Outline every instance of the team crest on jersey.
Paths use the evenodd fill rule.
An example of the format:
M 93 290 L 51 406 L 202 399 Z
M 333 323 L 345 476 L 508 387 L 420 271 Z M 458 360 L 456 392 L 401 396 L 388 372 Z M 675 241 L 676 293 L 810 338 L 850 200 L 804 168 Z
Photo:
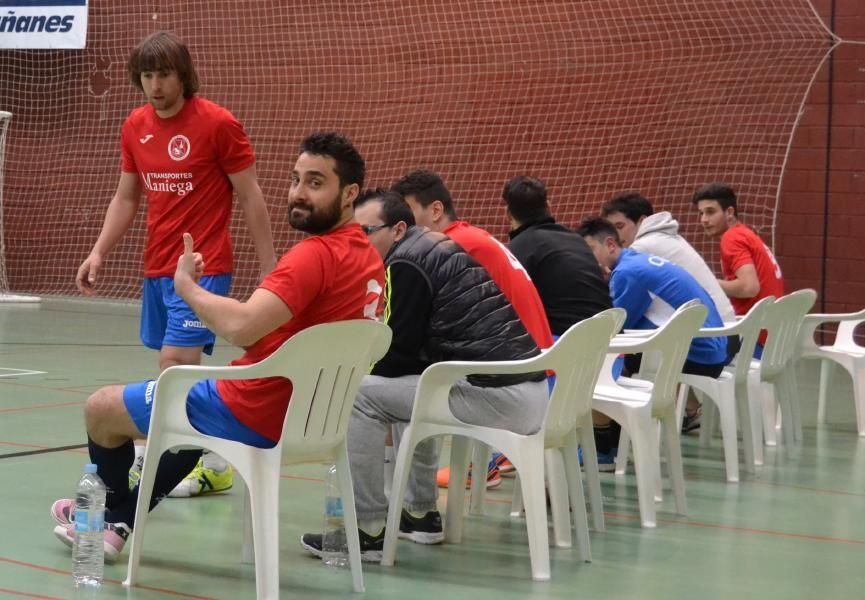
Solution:
M 179 134 L 171 138 L 168 145 L 168 153 L 171 158 L 176 161 L 182 161 L 190 154 L 191 146 L 189 139 L 186 136 Z

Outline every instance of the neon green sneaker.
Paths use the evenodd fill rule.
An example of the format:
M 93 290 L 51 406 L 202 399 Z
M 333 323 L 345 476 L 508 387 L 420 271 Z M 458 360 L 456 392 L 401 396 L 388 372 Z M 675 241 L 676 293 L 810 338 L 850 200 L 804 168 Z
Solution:
M 129 472 L 128 479 L 128 486 L 130 490 L 134 489 L 140 481 L 144 457 L 142 455 L 135 458 L 134 462 Z
M 227 465 L 226 469 L 218 472 L 213 469 L 204 467 L 201 458 L 195 468 L 169 493 L 169 497 L 176 498 L 182 498 L 221 492 L 230 489 L 233 484 L 233 472 L 231 466 Z

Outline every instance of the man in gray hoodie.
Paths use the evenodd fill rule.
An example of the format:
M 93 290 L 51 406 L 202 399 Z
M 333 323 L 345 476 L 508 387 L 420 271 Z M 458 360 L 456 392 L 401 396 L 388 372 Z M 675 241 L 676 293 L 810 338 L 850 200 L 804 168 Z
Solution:
M 678 232 L 678 223 L 668 211 L 654 212 L 652 205 L 645 197 L 635 191 L 618 195 L 602 206 L 601 214 L 616 227 L 623 246 L 644 253 L 654 255 L 672 262 L 685 269 L 712 298 L 721 317 L 724 322 L 734 322 L 736 318 L 731 302 L 720 286 L 715 275 L 702 257 Z M 699 405 L 694 396 L 689 396 L 683 428 L 683 433 L 699 427 L 700 418 Z M 738 337 L 731 337 L 728 341 L 728 357 L 731 361 L 740 346 Z

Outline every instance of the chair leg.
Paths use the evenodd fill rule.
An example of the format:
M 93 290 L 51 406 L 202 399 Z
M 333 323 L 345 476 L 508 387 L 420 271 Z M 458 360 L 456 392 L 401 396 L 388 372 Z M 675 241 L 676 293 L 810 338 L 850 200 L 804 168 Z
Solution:
M 827 424 L 826 413 L 826 409 L 827 393 L 831 380 L 833 368 L 833 361 L 826 359 L 820 359 L 820 373 L 818 399 L 817 420 L 817 424 Z
M 858 435 L 865 438 L 865 369 L 857 369 L 853 376 L 853 389 Z
M 130 550 L 127 571 L 127 576 L 123 583 L 124 586 L 132 586 L 137 583 L 141 552 L 144 534 L 149 513 L 149 507 L 157 469 L 163 450 L 160 438 L 150 437 L 145 451 L 143 467 L 139 484 L 139 490 L 136 508 L 136 514 L 130 546 Z
M 727 481 L 734 482 L 739 482 L 739 463 L 736 421 L 736 402 L 732 387 L 726 386 L 719 390 L 722 395 L 721 405 L 717 407 L 719 411 Z
M 583 450 L 583 460 L 584 466 L 583 470 L 585 474 L 592 517 L 592 526 L 595 531 L 605 531 L 605 521 L 599 472 L 597 468 L 597 455 L 592 424 L 590 415 L 587 415 L 583 422 L 578 426 L 577 432 L 579 439 L 579 443 Z M 577 467 L 574 473 L 580 474 L 579 464 L 577 460 Z M 572 473 L 569 469 L 568 476 Z
M 618 452 L 615 462 L 615 475 L 621 475 L 625 474 L 627 468 L 629 453 L 630 455 L 631 438 L 629 433 L 624 426 L 621 428 Z
M 777 441 L 776 427 L 777 421 L 777 411 L 776 398 L 774 384 L 764 382 L 760 382 L 760 388 L 761 392 L 760 397 L 762 403 L 763 425 L 763 432 L 766 446 L 777 446 Z
M 675 421 L 675 415 L 672 411 L 661 419 L 660 424 L 667 453 L 667 465 L 675 502 L 677 513 L 681 515 L 687 514 L 687 508 L 683 470 L 683 464 L 681 452 L 680 427 Z
M 656 513 L 654 497 L 656 483 L 655 479 L 656 463 L 659 459 L 656 443 L 657 437 L 654 427 L 650 426 L 643 430 L 637 422 L 631 422 L 628 428 L 633 430 L 634 461 L 637 483 L 637 488 L 642 527 L 653 529 L 656 525 Z M 655 438 L 653 442 L 650 438 Z
M 265 600 L 279 600 L 279 532 L 278 522 L 279 500 L 279 473 L 278 464 L 273 468 L 261 461 L 253 464 L 246 475 L 249 493 L 255 557 L 256 587 L 256 597 Z M 349 513 L 346 505 L 345 513 Z M 355 536 L 357 535 L 355 523 Z M 347 463 L 345 469 L 347 473 Z
M 395 464 L 394 476 L 388 511 L 383 552 L 381 564 L 385 566 L 393 566 L 398 538 L 400 518 L 411 465 L 411 460 L 418 442 L 415 438 L 414 427 L 410 424 L 404 431 L 401 438 Z
M 801 443 L 803 439 L 803 433 L 801 415 L 801 396 L 799 392 L 798 377 L 794 361 L 791 361 L 785 374 L 788 380 L 788 386 L 790 390 L 789 397 L 792 411 L 794 439 L 797 443 Z
M 711 444 L 711 439 L 714 433 L 715 425 L 718 420 L 718 410 L 713 400 L 709 399 L 706 395 L 700 394 L 702 401 L 702 408 L 703 414 L 699 437 L 699 448 L 710 448 Z
M 346 446 L 344 444 L 337 457 L 337 473 L 343 505 L 345 532 L 349 554 L 349 560 L 352 576 L 353 588 L 356 593 L 365 592 L 359 542 L 358 526 L 352 480 Z
M 516 473 L 514 480 L 514 486 L 511 509 L 510 512 L 510 517 L 515 518 L 521 517 L 524 509 L 522 498 L 522 490 L 521 479 L 519 473 Z
M 576 450 L 576 439 L 574 435 L 567 445 L 560 450 L 563 459 L 569 495 L 571 511 L 573 518 L 580 558 L 585 562 L 592 562 L 591 552 L 584 492 Z M 593 505 L 593 511 L 597 509 Z
M 491 456 L 491 450 L 487 445 L 479 441 L 475 440 L 473 443 L 472 459 L 471 492 L 469 508 L 469 514 L 474 515 L 484 515 L 483 507 L 486 493 L 486 483 L 487 469 Z
M 244 483 L 243 488 L 240 492 L 243 498 L 242 509 L 243 513 L 242 534 L 242 544 L 243 542 L 241 561 L 244 564 L 255 564 L 254 540 L 254 536 L 252 518 L 252 504 L 250 498 L 249 486 Z
M 522 489 L 525 508 L 527 533 L 529 544 L 532 578 L 537 581 L 545 581 L 550 579 L 549 545 L 547 525 L 547 515 L 545 497 L 544 458 L 544 452 L 541 444 L 529 446 L 524 445 L 517 457 L 509 456 L 523 479 Z
M 762 465 L 764 461 L 764 430 L 762 418 L 763 393 L 762 384 L 758 378 L 758 374 L 754 377 L 749 376 L 748 385 L 748 411 L 750 419 L 751 431 L 751 436 L 754 453 L 754 465 Z
M 783 437 L 783 441 L 788 450 L 793 448 L 796 442 L 795 423 L 795 419 L 793 405 L 794 400 L 793 397 L 792 382 L 790 376 L 789 369 L 785 369 L 774 383 L 775 396 L 781 415 L 781 432 Z
M 683 422 L 688 395 L 690 386 L 681 382 L 678 389 L 678 393 L 676 401 L 676 418 L 679 423 Z
M 568 548 L 572 546 L 571 531 L 568 497 L 568 484 L 567 477 L 564 467 L 563 457 L 559 449 L 549 449 L 544 452 L 546 483 L 550 499 L 550 503 L 554 532 L 555 546 L 563 548 Z
M 743 443 L 745 470 L 750 473 L 754 473 L 756 460 L 755 453 L 755 442 L 753 432 L 754 425 L 752 419 L 748 393 L 747 384 L 743 385 L 735 384 L 734 399 L 737 406 L 736 410 L 741 427 Z
M 452 436 L 450 471 L 450 476 L 448 485 L 447 506 L 444 527 L 445 540 L 450 543 L 461 543 L 465 496 L 465 478 L 468 468 L 470 446 L 472 441 L 462 436 Z

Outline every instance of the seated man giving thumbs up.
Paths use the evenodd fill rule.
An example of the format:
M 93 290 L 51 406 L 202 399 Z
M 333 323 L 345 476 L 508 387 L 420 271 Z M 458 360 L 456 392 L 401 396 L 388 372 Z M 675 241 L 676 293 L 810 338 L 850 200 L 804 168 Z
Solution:
M 291 248 L 246 302 L 216 295 L 197 285 L 207 259 L 194 251 L 194 241 L 188 233 L 183 235 L 184 251 L 179 259 L 174 279 L 175 290 L 208 328 L 231 343 L 244 348 L 246 353 L 232 365 L 248 365 L 262 361 L 299 330 L 322 323 L 376 316 L 384 283 L 383 261 L 353 217 L 353 202 L 364 183 L 365 164 L 349 140 L 335 133 L 317 133 L 304 140 L 291 175 L 288 209 L 290 225 L 311 235 Z M 128 471 L 134 457 L 133 440 L 147 437 L 156 381 L 102 387 L 88 398 L 84 411 L 90 456 L 107 488 L 104 540 L 105 559 L 114 560 L 123 548 L 134 521 L 138 489 L 128 490 Z M 204 434 L 229 439 L 257 447 L 272 447 L 278 441 L 291 394 L 291 382 L 281 377 L 247 380 L 200 380 L 187 396 L 187 411 L 191 424 Z M 201 450 L 188 450 L 162 455 L 157 471 L 151 508 L 175 487 L 198 461 Z M 70 547 L 74 537 L 74 499 L 61 499 L 52 504 L 51 515 L 58 524 L 53 533 Z

